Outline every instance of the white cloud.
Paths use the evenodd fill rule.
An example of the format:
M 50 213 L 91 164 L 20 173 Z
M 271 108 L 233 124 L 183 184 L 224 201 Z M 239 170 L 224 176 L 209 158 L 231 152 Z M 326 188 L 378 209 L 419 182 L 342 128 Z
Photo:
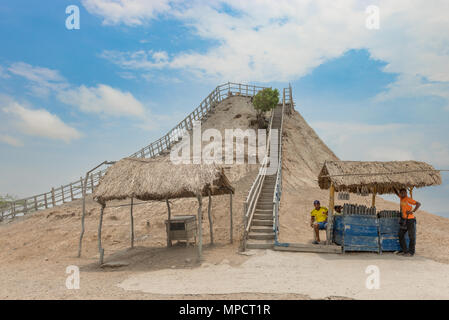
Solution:
M 380 134 L 391 134 L 407 128 L 407 125 L 397 123 L 377 124 L 371 124 L 351 122 L 330 122 L 323 121 L 312 123 L 312 127 L 319 131 L 320 133 L 326 141 L 340 145 L 351 144 L 352 137 L 373 137 Z
M 77 107 L 83 112 L 94 113 L 98 113 L 116 116 L 124 115 L 135 116 L 139 116 L 144 114 L 144 107 L 131 93 L 122 91 L 103 84 L 101 84 L 96 87 L 87 87 L 83 85 L 78 88 L 64 91 L 58 94 L 58 99 L 64 103 Z
M 8 78 L 10 77 L 6 70 L 0 65 L 0 78 Z
M 110 61 L 118 65 L 122 68 L 127 69 L 159 69 L 168 66 L 168 54 L 163 51 L 145 51 L 141 50 L 133 52 L 122 52 L 116 51 L 106 50 L 99 56 Z
M 61 140 L 67 143 L 73 140 L 80 138 L 81 134 L 76 129 L 69 126 L 56 116 L 43 109 L 28 109 L 16 102 L 12 102 L 9 106 L 3 108 L 3 112 L 13 115 L 16 121 L 16 126 L 18 130 L 24 134 L 48 138 L 56 140 Z
M 132 26 L 135 25 L 141 25 L 147 21 L 157 16 L 157 14 L 170 9 L 169 0 L 150 0 L 152 1 L 144 0 L 83 0 L 82 2 L 86 9 L 91 13 L 103 17 L 103 24 L 109 25 L 121 23 Z
M 59 71 L 47 68 L 33 66 L 29 64 L 22 62 L 16 62 L 11 65 L 8 69 L 9 72 L 17 76 L 20 76 L 30 81 L 31 84 L 30 87 L 33 93 L 40 96 L 45 96 L 54 91 L 62 90 L 68 87 L 68 85 L 64 77 L 60 75 Z
M 40 96 L 46 96 L 52 93 L 63 103 L 79 108 L 81 111 L 91 113 L 98 113 L 117 116 L 124 115 L 138 116 L 144 114 L 144 106 L 129 92 L 124 92 L 104 84 L 99 84 L 95 87 L 87 87 L 83 85 L 79 87 L 75 87 L 67 82 L 63 76 L 57 70 L 35 66 L 22 62 L 17 62 L 12 64 L 8 69 L 11 74 L 22 77 L 29 81 L 32 92 Z M 160 64 L 166 57 L 166 53 L 162 52 L 150 52 Z M 120 76 L 127 78 L 134 78 L 135 76 L 129 73 L 125 73 Z
M 185 70 L 198 77 L 220 81 L 292 81 L 305 75 L 317 66 L 330 59 L 338 57 L 350 49 L 367 49 L 373 58 L 387 62 L 384 72 L 399 73 L 398 82 L 391 85 L 388 92 L 378 97 L 384 99 L 413 95 L 429 95 L 441 97 L 447 101 L 449 111 L 449 53 L 448 49 L 449 37 L 449 21 L 447 17 L 449 2 L 445 0 L 434 0 L 431 5 L 426 0 L 396 0 L 358 1 L 354 0 L 254 1 L 229 0 L 225 1 L 187 1 L 181 6 L 171 5 L 170 11 L 165 6 L 164 13 L 184 22 L 198 37 L 218 43 L 205 52 L 187 51 L 167 55 L 160 64 L 150 55 L 142 51 L 121 53 L 116 52 L 108 58 L 123 67 L 139 69 L 166 68 Z M 135 19 L 141 23 L 155 18 L 152 4 L 136 1 L 119 1 L 121 5 L 113 13 L 101 12 L 105 20 L 120 23 Z M 366 7 L 373 4 L 380 7 L 380 30 L 368 30 L 365 26 L 367 16 Z
M 428 162 L 438 168 L 445 168 L 449 167 L 449 146 L 446 140 L 437 134 L 442 130 L 435 131 L 429 130 L 429 125 L 388 123 L 384 124 L 373 124 L 350 122 L 313 122 L 312 126 L 334 152 L 343 160 L 347 159 L 358 160 L 380 161 L 399 160 L 415 160 Z
M 22 141 L 9 135 L 4 134 L 0 134 L 0 142 L 2 142 L 15 147 L 19 147 L 23 146 L 23 145 Z

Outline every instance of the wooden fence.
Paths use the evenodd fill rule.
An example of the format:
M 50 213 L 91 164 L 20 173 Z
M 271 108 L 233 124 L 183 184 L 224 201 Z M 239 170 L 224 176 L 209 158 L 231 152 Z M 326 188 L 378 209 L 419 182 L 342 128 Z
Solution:
M 177 143 L 187 131 L 192 130 L 195 122 L 206 120 L 211 110 L 212 110 L 218 105 L 218 103 L 231 96 L 242 96 L 249 97 L 255 95 L 266 87 L 228 82 L 228 83 L 217 86 L 200 104 L 197 108 L 165 135 L 131 155 L 129 157 L 150 158 L 167 153 L 175 143 Z M 49 192 L 29 197 L 6 203 L 0 206 L 0 221 L 25 215 L 38 210 L 50 208 L 78 199 L 82 198 L 83 185 L 84 179 L 80 179 L 69 184 L 52 188 Z M 107 168 L 91 173 L 86 184 L 86 193 L 92 193 L 107 169 Z

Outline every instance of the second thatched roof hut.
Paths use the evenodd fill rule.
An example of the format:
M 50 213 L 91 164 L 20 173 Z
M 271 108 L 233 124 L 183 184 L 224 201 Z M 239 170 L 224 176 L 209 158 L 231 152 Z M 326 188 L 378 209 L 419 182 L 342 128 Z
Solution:
M 426 186 L 439 185 L 442 183 L 440 172 L 436 170 L 430 165 L 424 162 L 412 161 L 390 161 L 386 162 L 374 161 L 326 161 L 318 177 L 318 183 L 321 189 L 329 189 L 332 183 L 336 191 L 351 192 L 355 193 L 365 191 L 374 192 L 378 194 L 384 194 L 393 193 L 402 188 L 418 188 Z

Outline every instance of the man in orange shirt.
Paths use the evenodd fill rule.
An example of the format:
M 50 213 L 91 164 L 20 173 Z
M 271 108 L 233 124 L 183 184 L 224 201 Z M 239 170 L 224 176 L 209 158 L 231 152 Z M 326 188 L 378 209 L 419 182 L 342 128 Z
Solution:
M 400 199 L 401 223 L 399 234 L 399 238 L 401 249 L 402 250 L 401 254 L 408 256 L 412 256 L 415 254 L 416 234 L 416 219 L 414 213 L 418 210 L 421 205 L 420 203 L 407 196 L 407 189 L 403 188 L 396 192 Z M 407 250 L 407 245 L 405 239 L 405 234 L 408 233 L 409 239 L 409 247 Z M 412 205 L 416 205 L 413 210 Z

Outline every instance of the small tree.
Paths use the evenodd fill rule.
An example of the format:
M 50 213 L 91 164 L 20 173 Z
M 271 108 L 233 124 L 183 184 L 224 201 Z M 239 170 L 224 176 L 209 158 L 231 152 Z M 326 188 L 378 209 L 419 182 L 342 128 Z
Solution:
M 257 93 L 254 97 L 253 102 L 254 107 L 257 112 L 257 117 L 259 128 L 265 127 L 265 121 L 264 114 L 269 111 L 275 108 L 279 101 L 279 90 L 270 88 L 265 88 Z

